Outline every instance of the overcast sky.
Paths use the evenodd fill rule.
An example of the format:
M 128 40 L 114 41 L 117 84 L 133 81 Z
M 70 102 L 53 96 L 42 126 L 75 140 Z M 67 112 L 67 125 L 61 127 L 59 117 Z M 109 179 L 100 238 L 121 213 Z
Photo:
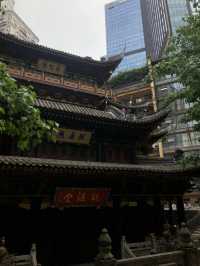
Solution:
M 105 27 L 105 23 L 104 6 L 106 3 L 113 2 L 110 0 L 15 0 L 16 3 L 15 8 L 16 11 L 32 30 L 40 39 L 40 44 L 82 56 L 90 56 L 97 59 L 106 54 Z

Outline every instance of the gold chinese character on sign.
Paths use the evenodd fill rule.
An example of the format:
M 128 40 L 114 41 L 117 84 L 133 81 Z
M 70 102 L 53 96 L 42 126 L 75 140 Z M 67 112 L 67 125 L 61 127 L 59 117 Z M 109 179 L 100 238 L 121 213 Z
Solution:
M 99 200 L 99 195 L 96 193 L 92 193 L 91 198 L 92 201 L 94 202 L 98 202 Z
M 73 197 L 72 193 L 67 193 L 64 197 L 63 199 L 65 203 L 71 203 L 73 198 Z
M 55 62 L 44 59 L 39 59 L 37 64 L 37 68 L 42 71 L 47 72 L 54 74 L 61 75 L 63 76 L 65 72 L 65 65 Z
M 82 144 L 89 144 L 91 139 L 92 133 L 87 131 L 82 131 L 70 129 L 66 129 L 60 128 L 59 131 L 56 136 L 57 140 L 63 142 L 75 143 Z
M 71 140 L 75 139 L 76 134 L 74 133 L 76 132 L 72 131 L 69 136 L 70 141 Z
M 86 193 L 84 192 L 78 192 L 77 197 L 77 201 L 80 202 L 85 202 L 86 200 Z
M 80 133 L 79 136 L 79 140 L 84 140 L 85 138 L 85 134 L 84 133 Z

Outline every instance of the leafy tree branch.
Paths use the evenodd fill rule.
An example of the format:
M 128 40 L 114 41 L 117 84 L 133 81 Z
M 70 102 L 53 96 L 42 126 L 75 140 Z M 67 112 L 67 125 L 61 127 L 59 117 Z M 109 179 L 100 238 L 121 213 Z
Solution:
M 0 62 L 0 134 L 9 136 L 14 137 L 17 141 L 18 148 L 23 151 L 35 146 L 42 142 L 44 140 L 55 141 L 55 134 L 59 125 L 53 121 L 45 120 L 41 118 L 40 110 L 35 107 L 35 102 L 37 97 L 36 94 L 31 86 L 18 86 L 17 82 L 7 73 L 6 66 Z
M 155 66 L 156 73 L 160 77 L 169 76 L 176 77 L 178 81 L 182 83 L 184 88 L 182 91 L 176 92 L 169 96 L 167 100 L 168 105 L 172 101 L 179 99 L 184 99 L 190 106 L 187 113 L 187 120 L 190 121 L 194 120 L 198 123 L 194 126 L 196 130 L 200 131 L 200 14 L 199 11 L 196 15 L 190 16 L 184 19 L 186 23 L 182 27 L 178 29 L 177 34 L 173 37 L 164 57 L 159 64 Z

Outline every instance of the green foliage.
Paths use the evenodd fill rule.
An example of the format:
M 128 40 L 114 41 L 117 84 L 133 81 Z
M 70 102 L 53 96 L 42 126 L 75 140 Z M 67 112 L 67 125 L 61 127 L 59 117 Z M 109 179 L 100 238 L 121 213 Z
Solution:
M 193 3 L 193 8 L 197 9 L 200 8 L 200 0 L 188 0 Z
M 131 83 L 143 81 L 146 81 L 148 74 L 148 68 L 146 67 L 142 67 L 144 68 L 133 69 L 133 70 L 121 73 L 115 76 L 110 80 L 108 84 L 113 88 Z
M 11 78 L 7 72 L 4 64 L 0 63 L 0 134 L 15 137 L 17 141 L 18 146 L 20 150 L 26 150 L 31 147 L 33 147 L 42 142 L 44 139 L 49 140 L 54 140 L 55 133 L 58 126 L 58 124 L 52 121 L 46 121 L 41 118 L 40 114 L 40 110 L 35 107 L 34 105 L 37 96 L 32 87 L 28 86 L 18 86 L 15 80 Z
M 200 156 L 196 154 L 197 155 L 192 155 L 186 156 L 182 159 L 179 161 L 176 162 L 184 168 L 193 167 L 199 167 L 200 165 Z
M 3 15 L 4 14 L 3 1 L 4 0 L 0 0 L 0 15 Z
M 170 96 L 170 100 L 181 99 L 185 99 L 185 101 L 191 105 L 187 113 L 187 121 L 195 120 L 197 124 L 194 129 L 200 131 L 200 12 L 196 15 L 187 17 L 185 20 L 185 25 L 178 29 L 176 36 L 172 39 L 170 44 L 166 52 L 166 57 L 155 67 L 157 72 L 158 76 L 162 76 L 169 75 L 174 76 L 183 84 L 184 88 L 183 90 L 174 94 Z

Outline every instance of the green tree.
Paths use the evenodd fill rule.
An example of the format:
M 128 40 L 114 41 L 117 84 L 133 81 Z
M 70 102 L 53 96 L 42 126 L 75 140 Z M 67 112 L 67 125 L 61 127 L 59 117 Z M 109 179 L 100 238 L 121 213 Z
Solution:
M 124 72 L 122 72 L 115 76 L 110 79 L 108 83 L 113 89 L 122 86 L 130 84 L 128 83 L 142 82 L 146 82 L 148 78 L 148 69 L 146 66 L 140 68 L 134 69 Z
M 3 9 L 3 0 L 0 0 L 0 15 L 2 15 Z
M 185 121 L 196 121 L 195 130 L 200 132 L 200 13 L 195 14 L 197 15 L 190 16 L 184 19 L 185 21 L 184 25 L 177 30 L 177 34 L 173 37 L 169 46 L 166 51 L 166 55 L 156 67 L 156 71 L 159 76 L 163 76 L 168 75 L 175 76 L 183 85 L 184 89 L 181 91 L 174 94 L 169 97 L 170 100 L 174 100 L 180 98 L 184 99 L 190 106 L 185 116 Z
M 191 0 L 189 1 L 193 4 L 193 8 L 196 9 L 197 12 L 199 7 L 200 9 L 200 0 Z
M 53 121 L 48 120 L 46 121 L 41 118 L 40 111 L 39 109 L 35 107 L 35 102 L 37 97 L 36 94 L 31 86 L 18 86 L 17 82 L 7 73 L 6 66 L 0 62 L 0 134 L 16 138 L 17 144 L 19 149 L 23 151 L 35 146 L 40 143 L 44 140 L 55 140 L 55 134 L 57 130 L 58 124 Z

